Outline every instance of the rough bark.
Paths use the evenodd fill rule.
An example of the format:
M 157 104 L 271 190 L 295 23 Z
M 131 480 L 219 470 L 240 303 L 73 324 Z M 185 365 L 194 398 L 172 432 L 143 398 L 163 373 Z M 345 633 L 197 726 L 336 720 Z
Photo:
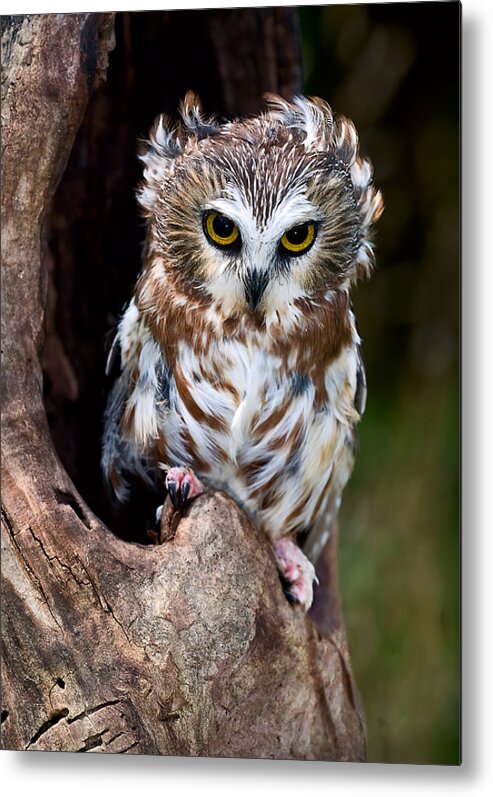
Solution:
M 81 264 L 73 250 L 73 237 L 61 229 L 63 214 L 59 206 L 49 233 L 56 245 L 48 249 L 48 221 L 57 188 L 68 163 L 87 141 L 99 142 L 93 126 L 111 126 L 111 119 L 96 113 L 110 102 L 96 90 L 88 110 L 89 99 L 104 75 L 113 41 L 113 14 L 77 14 L 4 19 L 2 43 L 2 439 L 2 747 L 10 749 L 131 752 L 136 753 L 347 760 L 361 760 L 364 755 L 364 723 L 354 688 L 338 601 L 334 541 L 325 556 L 333 577 L 322 586 L 328 600 L 319 604 L 320 633 L 313 621 L 284 599 L 270 547 L 230 499 L 218 493 L 199 498 L 179 525 L 173 541 L 157 546 L 127 541 L 113 534 L 82 498 L 54 448 L 51 431 L 67 429 L 67 448 L 58 434 L 58 450 L 75 474 L 85 463 L 77 457 L 77 435 L 70 431 L 70 419 L 49 426 L 43 398 L 43 361 L 53 417 L 88 388 L 82 371 L 73 365 L 67 345 L 76 347 L 76 335 L 57 305 Z M 293 50 L 272 44 L 291 34 L 273 10 L 260 10 L 274 20 L 261 46 L 271 60 L 269 86 L 256 84 L 256 91 L 292 87 Z M 232 19 L 215 12 L 206 19 L 220 71 L 225 54 L 220 32 Z M 233 107 L 239 88 L 225 76 L 220 91 L 227 107 Z M 83 214 L 83 193 L 67 206 L 68 227 L 74 207 Z M 120 45 L 124 49 L 126 20 L 122 20 Z M 259 26 L 259 17 L 240 24 Z M 95 283 L 88 290 L 102 292 Z

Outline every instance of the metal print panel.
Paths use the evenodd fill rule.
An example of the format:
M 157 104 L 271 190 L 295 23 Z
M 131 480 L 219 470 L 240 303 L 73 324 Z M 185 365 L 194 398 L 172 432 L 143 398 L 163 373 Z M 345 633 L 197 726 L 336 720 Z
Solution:
M 459 3 L 430 2 L 326 6 L 2 16 L 2 324 L 3 346 L 2 505 L 2 748 L 14 750 L 437 764 L 459 764 L 458 288 L 459 284 Z

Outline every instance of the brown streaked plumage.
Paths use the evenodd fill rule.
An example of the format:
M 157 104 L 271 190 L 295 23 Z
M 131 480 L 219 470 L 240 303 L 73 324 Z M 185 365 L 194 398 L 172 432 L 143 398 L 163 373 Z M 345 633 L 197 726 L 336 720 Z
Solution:
M 110 396 L 106 413 L 102 463 L 105 475 L 120 501 L 127 498 L 126 480 L 135 478 L 158 483 L 163 469 L 169 469 L 167 483 L 173 498 L 198 495 L 202 486 L 195 476 L 232 494 L 273 541 L 280 568 L 289 585 L 290 597 L 308 607 L 312 599 L 313 564 L 294 545 L 303 539 L 304 550 L 314 561 L 322 548 L 352 466 L 356 425 L 364 408 L 366 384 L 349 292 L 356 279 L 369 274 L 373 260 L 371 228 L 383 209 L 380 193 L 373 188 L 371 164 L 359 156 L 356 128 L 347 119 L 335 116 L 323 100 L 268 98 L 267 111 L 258 117 L 221 124 L 202 116 L 198 100 L 189 93 L 181 107 L 182 122 L 176 128 L 164 117 L 158 120 L 143 151 L 144 179 L 138 195 L 148 226 L 143 268 L 132 299 L 118 326 L 121 373 Z

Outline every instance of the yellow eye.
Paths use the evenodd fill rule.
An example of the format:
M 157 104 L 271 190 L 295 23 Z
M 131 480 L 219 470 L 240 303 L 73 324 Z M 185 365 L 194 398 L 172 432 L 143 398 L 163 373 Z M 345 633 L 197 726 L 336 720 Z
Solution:
M 232 220 L 225 216 L 214 211 L 209 211 L 204 218 L 204 228 L 207 236 L 212 243 L 221 247 L 228 247 L 238 241 L 239 237 L 239 230 Z
M 306 222 L 292 228 L 285 233 L 282 238 L 280 243 L 282 249 L 286 250 L 289 254 L 296 255 L 304 253 L 314 242 L 316 235 L 316 225 L 311 222 Z

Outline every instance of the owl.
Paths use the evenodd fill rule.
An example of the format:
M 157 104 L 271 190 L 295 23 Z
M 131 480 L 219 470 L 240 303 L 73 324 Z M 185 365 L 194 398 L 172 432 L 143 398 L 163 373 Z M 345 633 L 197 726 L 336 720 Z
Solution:
M 141 155 L 145 173 L 137 195 L 147 227 L 142 269 L 131 299 L 120 319 L 110 360 L 118 360 L 120 373 L 110 392 L 104 418 L 102 465 L 105 480 L 119 502 L 126 503 L 134 479 L 167 490 L 174 505 L 180 508 L 209 487 L 230 494 L 270 539 L 287 597 L 308 609 L 312 602 L 316 560 L 326 542 L 353 464 L 357 425 L 365 408 L 366 384 L 358 333 L 350 299 L 352 284 L 369 274 L 374 261 L 371 228 L 383 210 L 381 194 L 373 186 L 371 162 L 360 157 L 357 132 L 351 121 L 333 114 L 328 104 L 317 98 L 295 97 L 292 102 L 268 94 L 265 112 L 253 118 L 223 122 L 204 116 L 198 98 L 189 92 L 180 106 L 181 122 L 176 126 L 163 116 L 157 120 Z

